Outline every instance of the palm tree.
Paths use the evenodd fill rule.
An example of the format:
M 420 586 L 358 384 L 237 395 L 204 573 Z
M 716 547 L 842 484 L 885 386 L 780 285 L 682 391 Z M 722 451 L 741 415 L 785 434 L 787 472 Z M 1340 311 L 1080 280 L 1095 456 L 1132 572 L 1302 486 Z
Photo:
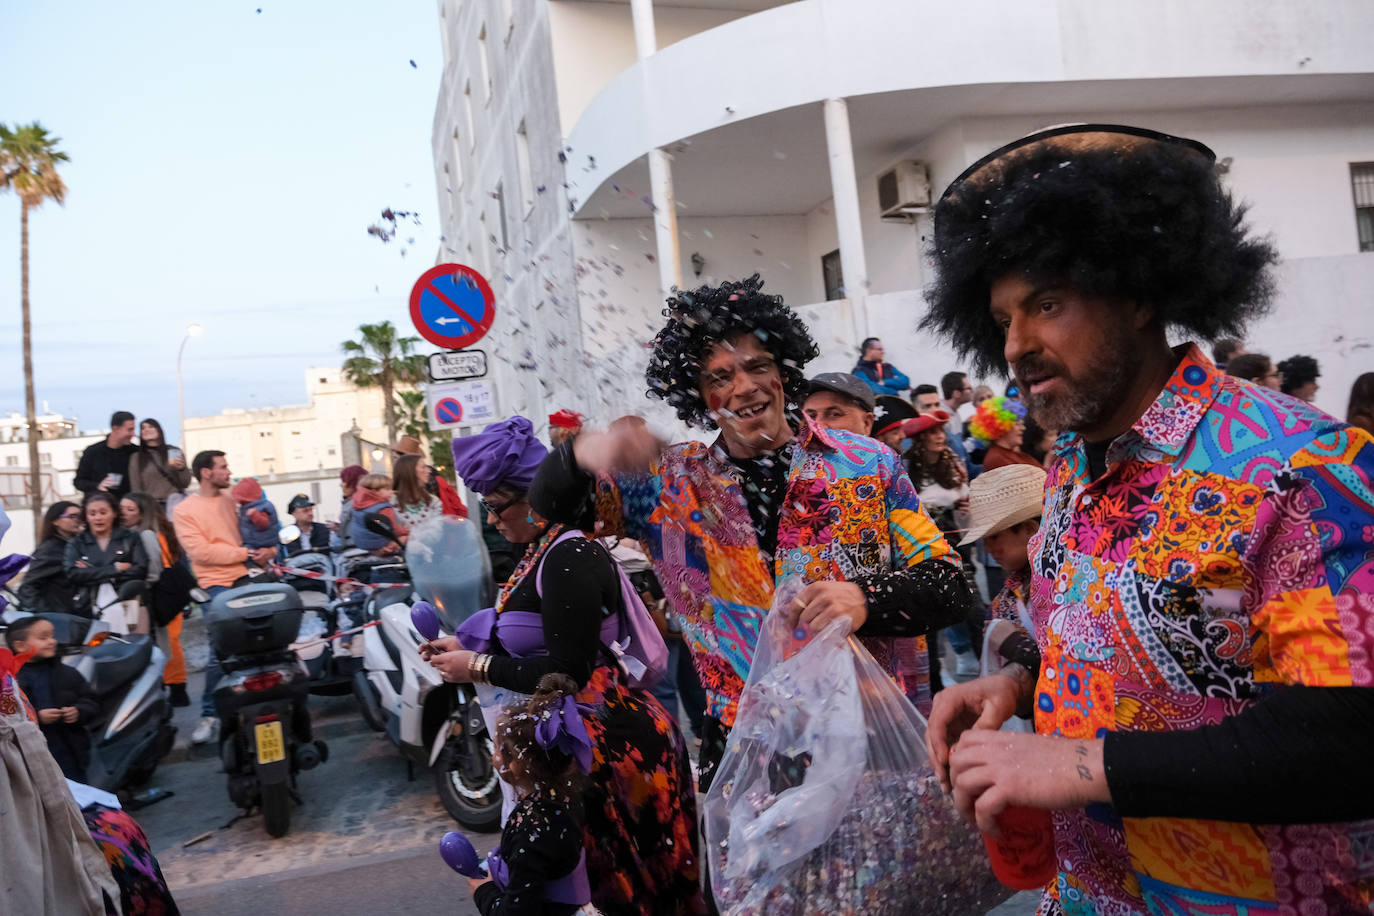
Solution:
M 399 428 L 403 434 L 413 436 L 424 446 L 429 437 L 429 430 L 424 392 L 417 390 L 398 391 L 396 395 Z
M 57 172 L 57 164 L 69 161 L 68 155 L 56 148 L 60 138 L 50 136 L 38 122 L 13 128 L 0 124 L 0 190 L 11 189 L 18 195 L 21 203 L 21 285 L 22 351 L 27 421 L 27 436 L 30 471 L 30 499 L 36 536 L 41 524 L 42 506 L 39 448 L 39 431 L 37 423 L 32 348 L 31 314 L 29 295 L 29 211 L 38 207 L 48 198 L 62 204 L 67 188 Z
M 343 341 L 340 348 L 347 357 L 342 365 L 343 377 L 359 387 L 380 387 L 383 395 L 386 424 L 390 443 L 397 440 L 397 420 L 395 408 L 395 389 L 398 384 L 412 384 L 423 378 L 424 355 L 413 351 L 420 340 L 419 336 L 398 337 L 396 329 L 389 320 L 374 324 L 364 324 L 359 327 L 360 340 Z

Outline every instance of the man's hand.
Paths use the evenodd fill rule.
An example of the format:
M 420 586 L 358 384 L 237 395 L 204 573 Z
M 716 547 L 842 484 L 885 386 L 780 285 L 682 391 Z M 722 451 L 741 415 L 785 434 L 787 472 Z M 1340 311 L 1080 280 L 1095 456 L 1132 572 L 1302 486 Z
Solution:
M 127 562 L 117 562 L 112 564 L 117 572 L 125 572 L 131 568 L 132 564 Z
M 87 568 L 91 568 L 89 563 L 84 560 L 78 560 L 74 565 L 78 568 L 86 569 Z
M 460 649 L 444 652 L 434 655 L 429 659 L 431 666 L 435 668 L 446 682 L 455 683 L 464 683 L 470 680 L 470 666 L 476 653 L 467 650 Z
M 660 455 L 665 444 L 642 423 L 615 423 L 607 432 L 582 432 L 575 438 L 573 449 L 574 457 L 579 468 L 590 476 L 617 471 L 640 472 L 647 470 Z
M 973 730 L 964 733 L 952 750 L 950 769 L 956 807 L 984 833 L 997 836 L 996 818 L 1009 804 L 1046 809 L 1078 808 L 1093 802 L 1112 801 L 1103 768 L 1103 740 L 1057 738 L 1016 732 Z
M 40 724 L 52 724 L 57 722 L 61 719 L 62 715 L 61 709 L 55 707 L 39 710 L 38 715 Z
M 59 709 L 62 721 L 69 724 L 75 724 L 79 716 L 79 712 L 75 706 L 66 706 Z
M 418 650 L 424 660 L 429 661 L 435 656 L 441 653 L 458 651 L 462 648 L 456 638 L 452 636 L 442 636 L 420 645 Z
M 821 632 L 833 621 L 845 616 L 851 620 L 851 633 L 857 632 L 867 619 L 867 603 L 862 589 L 853 583 L 834 581 L 822 581 L 809 584 L 803 589 L 787 608 L 787 616 L 789 627 L 794 629 L 800 625 L 813 634 Z
M 927 749 L 932 763 L 946 791 L 951 791 L 949 767 L 950 749 L 970 729 L 998 730 L 1015 713 L 1019 704 L 1021 687 L 1011 676 L 995 674 L 964 683 L 946 687 L 935 695 L 926 733 Z
M 487 883 L 491 882 L 492 878 L 480 878 L 468 877 L 467 879 L 471 893 L 475 895 L 477 888 Z
M 267 547 L 253 549 L 250 554 L 251 558 L 256 565 L 264 568 L 268 567 L 277 556 L 277 551 L 273 548 Z

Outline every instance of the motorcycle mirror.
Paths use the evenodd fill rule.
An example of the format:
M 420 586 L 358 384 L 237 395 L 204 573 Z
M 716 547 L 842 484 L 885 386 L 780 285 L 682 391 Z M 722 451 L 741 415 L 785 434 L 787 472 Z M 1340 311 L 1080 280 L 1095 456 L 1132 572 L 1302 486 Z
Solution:
M 301 535 L 301 529 L 297 526 L 293 524 L 284 526 L 280 529 L 279 536 L 279 542 L 284 545 L 289 544 L 300 539 Z
M 438 638 L 440 631 L 440 622 L 433 605 L 425 601 L 418 601 L 412 607 L 410 613 L 412 623 L 420 634 L 428 641 L 432 641 Z
M 119 600 L 130 600 L 140 597 L 144 593 L 146 585 L 146 581 L 141 580 L 128 581 L 120 584 L 117 590 Z
M 474 846 L 461 832 L 450 831 L 440 840 L 440 854 L 445 863 L 455 871 L 467 877 L 477 878 L 486 877 L 486 872 L 482 869 Z
M 377 515 L 373 515 L 365 518 L 364 527 L 370 532 L 386 538 L 390 540 L 397 540 L 395 530 L 389 519 L 383 516 Z

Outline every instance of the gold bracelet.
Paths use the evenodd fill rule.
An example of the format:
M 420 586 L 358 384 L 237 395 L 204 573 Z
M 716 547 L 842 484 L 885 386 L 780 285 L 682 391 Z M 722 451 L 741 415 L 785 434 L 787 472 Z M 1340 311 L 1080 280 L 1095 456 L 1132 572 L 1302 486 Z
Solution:
M 492 656 L 488 654 L 480 654 L 475 657 L 473 665 L 470 668 L 470 675 L 474 683 L 487 683 L 487 670 L 490 664 Z
M 467 669 L 467 675 L 469 682 L 478 683 L 478 673 L 483 656 L 480 654 L 474 654 L 470 660 Z

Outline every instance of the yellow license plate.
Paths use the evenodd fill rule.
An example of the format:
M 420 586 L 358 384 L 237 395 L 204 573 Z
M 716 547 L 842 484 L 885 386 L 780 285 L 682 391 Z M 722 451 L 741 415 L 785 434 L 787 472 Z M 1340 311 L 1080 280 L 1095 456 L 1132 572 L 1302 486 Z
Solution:
M 258 763 L 263 764 L 276 762 L 285 759 L 285 752 L 282 725 L 279 720 L 255 725 L 255 732 Z

